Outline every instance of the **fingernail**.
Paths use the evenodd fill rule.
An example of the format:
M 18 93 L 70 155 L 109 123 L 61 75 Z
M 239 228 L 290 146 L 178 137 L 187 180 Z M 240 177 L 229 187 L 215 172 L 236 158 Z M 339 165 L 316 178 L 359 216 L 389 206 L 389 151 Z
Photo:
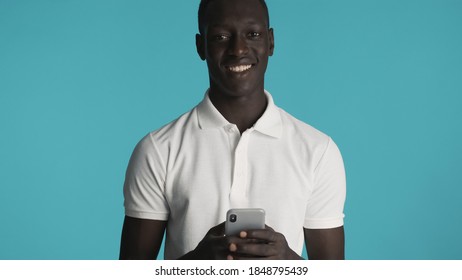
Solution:
M 246 238 L 247 236 L 247 232 L 243 231 L 240 232 L 240 237 L 242 238 Z
M 228 255 L 227 258 L 227 260 L 233 260 L 233 257 L 230 255 Z
M 233 243 L 231 243 L 229 247 L 229 249 L 231 252 L 235 252 L 237 250 L 237 246 Z

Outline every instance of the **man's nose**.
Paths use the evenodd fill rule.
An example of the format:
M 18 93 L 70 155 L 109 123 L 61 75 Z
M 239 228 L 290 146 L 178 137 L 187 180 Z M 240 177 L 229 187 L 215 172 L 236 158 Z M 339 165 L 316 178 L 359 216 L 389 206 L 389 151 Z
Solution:
M 241 37 L 242 36 L 233 36 L 231 42 L 229 49 L 229 54 L 235 56 L 241 56 L 247 54 L 249 50 L 248 47 L 246 39 Z

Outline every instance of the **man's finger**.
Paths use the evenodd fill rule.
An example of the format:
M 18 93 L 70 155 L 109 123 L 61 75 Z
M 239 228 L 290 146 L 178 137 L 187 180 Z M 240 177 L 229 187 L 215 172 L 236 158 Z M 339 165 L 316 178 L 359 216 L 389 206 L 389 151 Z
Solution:
M 239 244 L 234 244 L 230 245 L 230 249 L 234 249 L 229 253 L 234 254 L 232 253 L 236 254 L 249 256 L 254 257 L 267 257 L 275 255 L 279 254 L 278 253 L 277 249 L 273 246 L 269 244 L 257 243 L 243 243 Z
M 237 255 L 235 256 L 230 255 L 228 259 L 229 260 L 276 260 L 277 258 L 273 256 L 266 257 L 250 256 Z
M 264 230 L 250 230 L 246 231 L 245 239 L 256 239 L 263 240 L 267 242 L 275 242 L 279 240 L 279 234 L 272 230 L 266 229 L 262 229 Z

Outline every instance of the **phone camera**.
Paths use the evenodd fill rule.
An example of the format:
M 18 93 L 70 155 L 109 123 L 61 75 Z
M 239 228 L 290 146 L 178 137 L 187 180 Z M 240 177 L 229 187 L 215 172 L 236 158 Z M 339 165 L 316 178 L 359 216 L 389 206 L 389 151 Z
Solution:
M 231 214 L 230 217 L 230 222 L 234 223 L 235 222 L 237 221 L 237 215 L 233 214 Z

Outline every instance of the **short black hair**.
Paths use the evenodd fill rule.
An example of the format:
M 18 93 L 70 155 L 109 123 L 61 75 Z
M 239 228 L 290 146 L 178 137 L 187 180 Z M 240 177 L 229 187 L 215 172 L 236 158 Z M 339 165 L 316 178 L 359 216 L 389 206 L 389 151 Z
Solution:
M 205 24 L 206 16 L 206 11 L 208 4 L 215 0 L 201 0 L 199 7 L 198 14 L 198 23 L 199 33 L 201 33 L 202 35 L 203 28 Z M 268 28 L 270 27 L 269 16 L 268 8 L 266 3 L 265 0 L 259 0 L 265 10 L 267 19 Z M 233 0 L 229 0 L 227 1 L 231 1 Z

